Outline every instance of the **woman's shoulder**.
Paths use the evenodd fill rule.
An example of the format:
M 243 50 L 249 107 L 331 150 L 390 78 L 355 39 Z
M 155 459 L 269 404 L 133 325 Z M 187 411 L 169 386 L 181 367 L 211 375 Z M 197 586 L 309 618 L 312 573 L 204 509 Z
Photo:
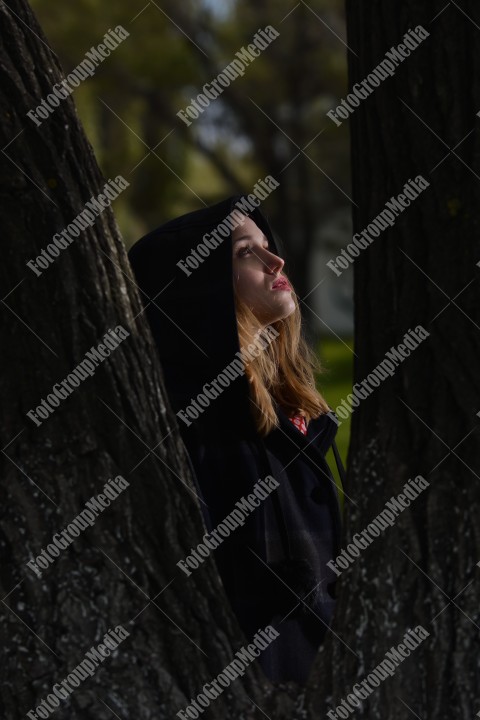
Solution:
M 311 418 L 308 424 L 309 428 L 311 426 L 317 428 L 326 428 L 332 426 L 332 424 L 337 428 L 340 422 L 337 416 L 333 410 L 329 410 L 328 412 L 322 413 L 315 418 Z
M 325 453 L 331 445 L 334 439 L 338 429 L 339 421 L 334 411 L 330 410 L 329 412 L 320 414 L 319 416 L 310 420 L 307 427 L 307 438 L 314 441 L 323 453 Z

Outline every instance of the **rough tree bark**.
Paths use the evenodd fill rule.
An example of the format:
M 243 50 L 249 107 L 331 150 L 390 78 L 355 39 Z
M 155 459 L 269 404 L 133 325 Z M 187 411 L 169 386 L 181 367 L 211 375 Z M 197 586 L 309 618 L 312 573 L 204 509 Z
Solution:
M 373 519 L 409 478 L 422 474 L 431 484 L 340 577 L 341 593 L 334 627 L 351 649 L 336 641 L 329 662 L 342 672 L 333 675 L 333 707 L 382 660 L 387 649 L 400 643 L 407 628 L 422 624 L 431 635 L 357 709 L 354 716 L 375 719 L 473 718 L 479 709 L 479 579 L 480 541 L 478 526 L 480 463 L 478 438 L 480 325 L 478 294 L 480 167 L 476 114 L 480 105 L 478 39 L 480 21 L 479 6 L 470 0 L 457 3 L 390 2 L 347 0 L 350 88 L 370 74 L 391 47 L 399 44 L 408 30 L 421 24 L 430 34 L 351 115 L 354 215 L 354 230 L 359 233 L 378 215 L 392 195 L 398 196 L 406 182 L 420 174 L 431 184 L 355 261 L 355 383 L 366 377 L 409 329 L 421 324 L 431 335 L 354 411 L 349 461 L 346 544 Z
M 55 717 L 137 720 L 171 718 L 233 659 L 235 653 L 245 641 L 227 602 L 214 563 L 208 562 L 188 579 L 176 565 L 199 542 L 205 530 L 174 417 L 166 399 L 160 368 L 113 214 L 109 208 L 39 276 L 27 266 L 105 185 L 70 98 L 64 101 L 39 127 L 26 116 L 62 77 L 59 65 L 25 0 L 15 0 L 1 6 L 0 105 L 2 113 L 0 183 L 2 202 L 2 321 L 5 334 L 2 388 L 2 566 L 0 582 L 2 654 L 1 717 L 23 718 L 100 642 L 107 630 L 120 624 L 130 633 L 120 646 L 55 712 Z M 273 693 L 256 663 L 212 704 L 207 717 L 264 717 L 260 708 L 279 717 L 290 717 L 296 693 Z M 39 577 L 25 565 L 84 509 L 86 501 L 101 492 L 108 479 L 121 474 L 130 485 Z M 63 380 L 111 328 L 121 325 L 131 334 L 39 427 L 27 414 Z

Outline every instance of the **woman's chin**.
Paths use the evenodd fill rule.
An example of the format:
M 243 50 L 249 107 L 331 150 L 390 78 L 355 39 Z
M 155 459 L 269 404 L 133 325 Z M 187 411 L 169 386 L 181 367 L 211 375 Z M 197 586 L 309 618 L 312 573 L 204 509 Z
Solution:
M 291 315 L 295 310 L 295 303 L 292 296 L 291 297 L 291 293 L 284 304 L 285 305 L 284 312 L 282 319 L 283 319 Z
M 292 300 L 291 302 L 287 302 L 283 303 L 281 307 L 276 307 L 274 311 L 270 315 L 267 324 L 282 320 L 290 316 L 295 310 L 295 305 Z

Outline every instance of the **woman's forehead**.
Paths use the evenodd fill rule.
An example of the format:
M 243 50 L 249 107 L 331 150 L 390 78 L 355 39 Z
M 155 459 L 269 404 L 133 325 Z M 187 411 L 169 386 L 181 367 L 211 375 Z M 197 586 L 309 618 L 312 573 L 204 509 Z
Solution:
M 270 244 L 269 240 L 263 232 L 251 218 L 244 218 L 246 220 L 233 229 L 232 234 L 232 242 L 234 243 L 242 239 L 250 238 L 251 239 L 255 239 L 261 241 L 266 241 Z

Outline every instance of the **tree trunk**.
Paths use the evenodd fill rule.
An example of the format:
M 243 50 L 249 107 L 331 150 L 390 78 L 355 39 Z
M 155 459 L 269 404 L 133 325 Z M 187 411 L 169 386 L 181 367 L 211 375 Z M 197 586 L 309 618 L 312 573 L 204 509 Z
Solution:
M 389 199 L 401 193 L 406 182 L 421 174 L 430 184 L 355 260 L 355 383 L 363 380 L 410 329 L 422 324 L 430 335 L 359 405 L 353 416 L 346 507 L 347 524 L 344 547 L 375 518 L 392 496 L 399 494 L 407 480 L 421 474 L 430 484 L 340 576 L 341 595 L 334 626 L 344 642 L 334 642 L 330 663 L 340 671 L 334 674 L 332 708 L 381 661 L 388 650 L 401 642 L 407 630 L 421 624 L 430 634 L 355 711 L 355 717 L 401 719 L 473 718 L 478 710 L 479 656 L 478 563 L 480 552 L 478 525 L 480 459 L 478 441 L 480 322 L 478 294 L 480 157 L 474 132 L 480 100 L 478 77 L 478 6 L 472 2 L 432 4 L 347 0 L 350 88 L 368 76 L 392 46 L 398 46 L 407 31 L 421 24 L 430 34 L 351 114 L 354 216 L 354 232 L 361 232 L 381 211 Z
M 4 207 L 2 233 L 4 252 L 1 264 L 5 342 L 2 390 L 2 526 L 1 625 L 3 654 L 2 717 L 25 718 L 79 664 L 110 628 L 120 625 L 129 633 L 117 650 L 61 702 L 54 717 L 135 720 L 173 718 L 203 686 L 225 668 L 245 641 L 229 606 L 213 561 L 188 577 L 175 565 L 199 542 L 205 530 L 181 439 L 166 397 L 156 353 L 113 214 L 108 207 L 79 237 L 57 254 L 52 263 L 38 273 L 40 252 L 83 210 L 87 201 L 105 185 L 69 97 L 39 126 L 27 116 L 61 79 L 61 70 L 25 0 L 14 0 L 0 8 L 2 43 L 0 55 L 2 125 L 0 179 Z M 207 717 L 265 717 L 259 708 L 278 717 L 291 717 L 294 699 L 281 692 L 274 697 L 256 662 L 212 704 Z M 129 335 L 61 402 L 51 395 L 53 386 L 63 381 L 111 329 L 122 326 Z M 59 553 L 52 537 L 70 525 L 91 497 L 100 494 L 108 480 L 121 475 L 129 485 L 83 530 Z M 51 561 L 39 574 L 26 564 L 48 546 Z M 49 394 L 58 405 L 40 421 L 36 409 Z M 25 263 L 35 261 L 37 272 Z

